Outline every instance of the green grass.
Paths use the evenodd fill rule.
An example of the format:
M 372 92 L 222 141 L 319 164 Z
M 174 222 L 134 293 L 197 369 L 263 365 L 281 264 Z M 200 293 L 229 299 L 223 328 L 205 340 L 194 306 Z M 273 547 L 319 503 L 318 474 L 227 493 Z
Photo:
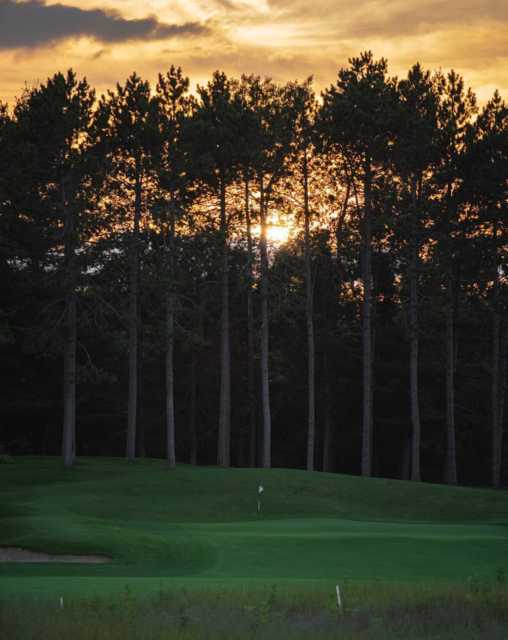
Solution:
M 0 545 L 63 553 L 103 553 L 113 557 L 108 565 L 6 564 L 0 567 L 0 595 L 73 593 L 87 595 L 122 592 L 127 584 L 136 593 L 154 593 L 163 586 L 216 589 L 228 585 L 240 588 L 266 584 L 325 585 L 327 589 L 337 582 L 387 583 L 414 582 L 465 583 L 470 576 L 480 580 L 508 570 L 508 492 L 461 488 L 289 470 L 228 469 L 182 466 L 169 472 L 160 460 L 144 460 L 131 465 L 120 459 L 80 459 L 75 468 L 67 471 L 56 458 L 15 458 L 12 464 L 0 465 Z M 256 513 L 256 485 L 261 479 L 265 487 L 262 516 Z

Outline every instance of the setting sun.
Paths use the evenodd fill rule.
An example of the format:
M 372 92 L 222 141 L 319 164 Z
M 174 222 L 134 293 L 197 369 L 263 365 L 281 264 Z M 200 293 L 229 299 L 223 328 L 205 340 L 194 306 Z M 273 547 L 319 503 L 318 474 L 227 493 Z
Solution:
M 270 244 L 281 245 L 287 242 L 292 234 L 292 230 L 290 226 L 279 224 L 272 224 L 267 226 L 267 239 Z M 260 226 L 256 224 L 253 228 L 253 233 L 256 237 L 260 237 Z
M 267 231 L 268 241 L 275 244 L 283 244 L 287 242 L 290 236 L 291 232 L 290 227 L 282 225 L 269 225 Z

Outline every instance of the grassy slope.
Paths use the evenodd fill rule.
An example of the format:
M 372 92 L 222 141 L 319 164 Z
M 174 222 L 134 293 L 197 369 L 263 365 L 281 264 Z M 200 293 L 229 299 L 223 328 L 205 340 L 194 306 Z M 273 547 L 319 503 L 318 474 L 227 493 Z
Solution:
M 59 588 L 63 581 L 67 587 L 87 591 L 99 588 L 118 588 L 134 577 L 138 586 L 148 590 L 167 578 L 190 584 L 252 580 L 334 580 L 347 578 L 363 580 L 463 580 L 471 575 L 494 575 L 502 566 L 508 573 L 508 493 L 286 470 L 223 469 L 181 466 L 168 472 L 161 461 L 149 460 L 130 465 L 119 459 L 81 459 L 75 469 L 65 471 L 57 459 L 25 458 L 0 467 L 0 544 L 57 552 L 109 553 L 114 559 L 110 565 L 5 565 L 0 568 L 0 592 Z M 256 484 L 261 479 L 266 487 L 262 518 L 256 514 Z

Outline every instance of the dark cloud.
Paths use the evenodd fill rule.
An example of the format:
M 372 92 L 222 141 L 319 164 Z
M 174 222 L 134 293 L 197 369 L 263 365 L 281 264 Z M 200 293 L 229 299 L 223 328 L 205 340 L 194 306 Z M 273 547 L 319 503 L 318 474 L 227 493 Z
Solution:
M 124 42 L 135 40 L 161 40 L 177 36 L 190 36 L 200 34 L 208 29 L 195 21 L 182 24 L 170 24 L 159 22 L 156 17 L 151 16 L 143 19 L 125 19 L 119 13 L 97 9 L 87 10 L 61 4 L 45 5 L 41 0 L 30 0 L 26 2 L 17 2 L 13 0 L 0 0 L 0 49 L 34 48 L 74 37 L 87 36 L 106 43 Z
M 91 56 L 92 61 L 93 60 L 97 60 L 107 55 L 108 51 L 107 49 L 100 49 Z

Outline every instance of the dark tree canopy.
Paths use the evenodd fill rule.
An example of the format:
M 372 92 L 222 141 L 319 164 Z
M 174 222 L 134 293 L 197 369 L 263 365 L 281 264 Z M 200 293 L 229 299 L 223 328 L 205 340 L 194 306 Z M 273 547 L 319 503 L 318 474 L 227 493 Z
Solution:
M 434 481 L 505 484 L 507 478 L 506 413 L 508 330 L 508 107 L 498 92 L 482 107 L 456 71 L 434 73 L 415 63 L 404 78 L 390 77 L 387 61 L 365 51 L 338 71 L 337 81 L 316 98 L 311 80 L 282 84 L 250 74 L 236 80 L 219 71 L 193 95 L 183 70 L 172 65 L 153 86 L 135 73 L 98 100 L 89 84 L 70 71 L 24 92 L 14 105 L 0 104 L 0 379 L 2 386 L 0 448 L 10 454 L 62 454 L 66 466 L 83 455 L 164 456 L 170 469 L 180 460 L 198 464 L 282 466 Z M 276 231 L 286 229 L 287 240 L 276 240 Z

